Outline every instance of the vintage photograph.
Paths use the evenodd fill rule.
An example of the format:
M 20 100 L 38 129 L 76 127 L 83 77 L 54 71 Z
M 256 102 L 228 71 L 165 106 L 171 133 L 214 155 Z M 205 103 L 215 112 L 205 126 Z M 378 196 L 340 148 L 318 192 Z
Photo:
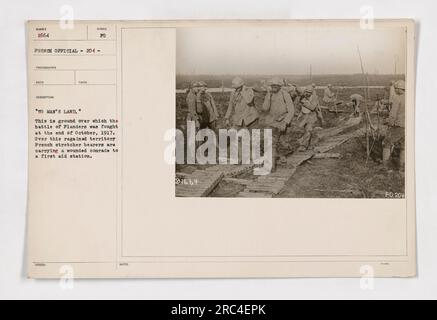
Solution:
M 358 23 L 345 25 L 254 27 L 182 28 L 177 29 L 176 124 L 176 197 L 281 198 L 403 198 L 405 191 L 405 134 L 406 28 L 392 27 L 362 29 Z

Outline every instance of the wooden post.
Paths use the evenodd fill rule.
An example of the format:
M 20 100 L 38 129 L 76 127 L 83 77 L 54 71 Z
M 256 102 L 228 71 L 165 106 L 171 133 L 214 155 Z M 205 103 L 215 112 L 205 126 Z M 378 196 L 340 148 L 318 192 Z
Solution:
M 310 71 L 309 69 L 310 77 L 310 81 L 312 82 L 313 81 L 312 74 L 312 66 L 310 63 Z
M 368 110 L 369 91 L 369 83 L 368 76 L 365 72 L 361 55 L 359 46 L 357 46 L 358 53 L 360 60 L 361 69 L 362 73 L 365 78 L 366 82 L 365 97 L 365 102 L 366 124 L 366 151 L 367 155 L 366 164 L 370 156 L 370 140 L 369 142 L 370 137 L 369 133 L 370 125 L 370 116 Z

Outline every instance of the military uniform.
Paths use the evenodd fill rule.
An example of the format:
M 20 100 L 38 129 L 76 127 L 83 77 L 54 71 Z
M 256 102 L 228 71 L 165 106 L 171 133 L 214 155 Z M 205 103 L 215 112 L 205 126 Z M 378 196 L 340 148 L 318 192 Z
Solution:
M 289 85 L 283 88 L 290 96 L 293 102 L 295 108 L 296 108 L 300 101 L 300 97 L 303 92 L 301 89 L 294 85 Z
M 196 94 L 193 88 L 191 88 L 188 92 L 186 99 L 186 101 L 188 108 L 188 112 L 187 121 L 195 121 L 198 127 L 199 124 L 198 119 L 199 121 L 199 117 L 198 117 L 196 104 L 197 100 Z
M 354 110 L 353 114 L 358 115 L 362 114 L 361 113 L 360 106 L 362 101 L 364 101 L 364 97 L 358 94 L 352 94 L 350 98 L 353 104 Z
M 215 124 L 219 117 L 215 102 L 211 94 L 207 92 L 202 92 L 202 91 L 197 94 L 196 99 L 197 114 L 199 114 L 201 119 L 200 124 L 201 122 L 200 128 L 204 128 L 208 127 L 215 130 Z
M 300 123 L 299 126 L 305 130 L 304 135 L 299 139 L 300 149 L 307 149 L 311 142 L 312 132 L 314 127 L 318 120 L 317 111 L 319 107 L 319 102 L 317 97 L 313 94 L 309 97 L 304 97 L 301 101 L 302 109 L 301 111 L 303 118 Z M 305 91 L 308 92 L 308 90 Z
M 324 120 L 322 112 L 320 106 L 320 101 L 318 96 L 317 94 L 316 87 L 313 83 L 313 89 L 312 98 L 315 104 L 317 104 L 316 113 L 317 117 L 320 121 L 323 127 L 324 124 Z
M 264 123 L 269 126 L 276 127 L 283 121 L 288 124 L 290 123 L 294 115 L 295 111 L 295 107 L 290 95 L 285 91 L 281 89 L 277 93 L 269 92 L 265 97 L 263 107 L 263 111 L 269 112 L 265 118 Z
M 394 97 L 396 96 L 394 84 L 393 80 L 389 88 L 389 107 L 391 110 L 391 107 L 393 104 Z
M 230 122 L 231 125 L 234 129 L 239 130 L 243 128 L 249 129 L 249 130 L 253 128 L 258 124 L 259 114 L 254 104 L 254 97 L 255 99 L 254 91 L 244 85 L 244 82 L 241 78 L 237 77 L 232 80 L 232 86 L 235 90 L 231 94 L 227 111 L 225 116 L 225 120 Z M 242 159 L 242 144 L 239 143 L 238 147 L 238 151 L 239 161 L 243 160 Z
M 327 85 L 329 86 L 324 90 L 324 94 L 323 101 L 329 109 L 329 111 L 333 111 L 333 107 L 336 101 L 336 96 L 331 90 L 331 85 Z
M 392 107 L 388 119 L 387 118 L 388 128 L 387 133 L 383 143 L 383 163 L 387 164 L 391 156 L 393 149 L 398 144 L 400 148 L 400 167 L 402 168 L 404 164 L 405 158 L 405 93 L 404 95 L 405 87 L 405 83 L 402 79 L 394 84 L 395 89 L 401 90 L 402 94 L 395 94 L 392 98 Z
M 237 127 L 248 127 L 256 121 L 259 117 L 258 112 L 254 106 L 254 93 L 252 89 L 244 86 L 239 90 L 237 90 L 231 93 L 231 95 L 227 111 L 225 118 L 231 121 L 232 126 Z
M 281 136 L 285 131 L 287 126 L 293 119 L 295 112 L 294 104 L 289 93 L 283 89 L 279 89 L 279 92 L 268 92 L 263 103 L 263 111 L 268 112 L 261 123 L 264 128 L 272 129 L 272 137 L 273 165 L 274 168 L 276 160 Z M 272 82 L 273 85 L 280 86 L 280 81 Z
M 388 129 L 386 138 L 384 142 L 392 147 L 397 144 L 404 150 L 405 138 L 405 95 L 395 95 L 393 98 L 393 103 L 388 120 L 389 129 Z

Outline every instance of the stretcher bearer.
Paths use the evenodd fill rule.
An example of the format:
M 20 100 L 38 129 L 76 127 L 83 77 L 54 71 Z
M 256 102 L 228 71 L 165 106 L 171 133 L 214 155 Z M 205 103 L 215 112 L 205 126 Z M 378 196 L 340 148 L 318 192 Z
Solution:
M 259 113 L 255 107 L 254 100 L 255 97 L 253 89 L 246 87 L 244 81 L 239 77 L 237 77 L 232 80 L 232 87 L 234 90 L 231 94 L 227 111 L 225 117 L 225 124 L 228 128 L 230 126 L 234 129 L 239 130 L 244 128 L 250 130 L 254 128 L 257 124 L 259 119 Z M 239 162 L 242 162 L 242 151 L 244 143 L 247 143 L 244 138 L 238 146 L 238 154 Z M 245 149 L 250 148 L 250 146 L 244 145 Z
M 199 128 L 200 124 L 199 119 L 199 117 L 197 113 L 197 105 L 196 107 L 197 99 L 197 94 L 199 91 L 199 87 L 200 87 L 198 82 L 192 82 L 189 87 L 186 99 L 187 107 L 188 105 L 188 110 L 187 121 L 194 121 L 196 124 L 196 128 Z
M 283 87 L 284 82 L 279 78 L 275 77 L 270 80 L 270 84 L 271 90 L 267 92 L 263 105 L 263 110 L 266 114 L 262 122 L 263 127 L 272 129 L 272 152 L 273 156 L 272 169 L 276 169 L 276 163 L 278 156 L 278 149 L 281 136 L 285 133 L 295 114 L 295 109 L 294 104 L 290 95 Z
M 332 85 L 330 84 L 329 83 L 327 87 L 324 91 L 324 94 L 323 101 L 329 109 L 331 112 L 332 110 L 332 108 L 336 102 L 336 96 L 332 91 Z
M 354 94 L 350 96 L 350 97 L 353 109 L 354 109 L 353 114 L 355 116 L 360 116 L 361 114 L 361 109 L 360 107 L 362 103 L 364 100 L 363 96 L 362 96 L 358 94 Z
M 243 79 L 237 77 L 232 80 L 232 87 L 234 90 L 231 94 L 229 103 L 227 111 L 225 117 L 226 125 L 230 125 L 237 128 L 248 128 L 252 125 L 258 120 L 259 116 L 258 112 L 254 105 L 254 93 L 252 89 L 245 86 Z
M 298 151 L 303 151 L 307 150 L 310 145 L 313 131 L 314 127 L 318 120 L 317 111 L 319 107 L 319 103 L 318 99 L 314 96 L 313 92 L 313 88 L 310 86 L 305 89 L 303 97 L 301 101 L 301 107 L 302 105 L 301 113 L 303 117 L 299 125 L 301 127 L 304 129 L 304 133 L 302 137 L 298 141 L 300 145 Z
M 197 112 L 200 116 L 201 121 L 200 122 L 200 127 L 201 129 L 205 128 L 209 128 L 215 130 L 216 128 L 216 123 L 219 117 L 219 116 L 214 99 L 211 94 L 207 92 L 207 86 L 206 82 L 202 81 L 198 83 L 199 90 L 196 95 L 196 100 Z
M 324 127 L 325 123 L 322 111 L 320 107 L 320 103 L 316 88 L 317 88 L 315 83 L 313 83 L 311 87 L 313 92 L 312 95 L 313 96 L 312 98 L 317 105 L 316 112 L 317 117 L 320 121 L 322 127 L 323 125 Z
M 404 171 L 405 161 L 405 81 L 401 80 L 394 84 L 395 91 L 395 95 L 393 97 L 393 102 L 387 122 L 389 128 L 386 136 L 383 143 L 383 164 L 387 166 L 391 157 L 392 151 L 397 144 L 400 148 L 400 158 L 399 160 L 400 170 Z
M 282 89 L 286 91 L 290 96 L 294 104 L 294 105 L 296 109 L 297 104 L 299 104 L 301 96 L 303 91 L 300 90 L 300 88 L 293 84 L 289 84 L 287 83 Z
M 389 108 L 390 110 L 393 103 L 393 100 L 396 95 L 395 85 L 396 81 L 392 80 L 390 83 L 389 92 Z

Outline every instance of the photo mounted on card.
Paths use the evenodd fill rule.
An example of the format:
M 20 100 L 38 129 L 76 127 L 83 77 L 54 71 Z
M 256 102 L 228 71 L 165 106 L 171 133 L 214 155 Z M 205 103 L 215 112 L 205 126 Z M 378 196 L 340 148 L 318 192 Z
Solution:
M 414 127 L 415 93 L 415 26 L 413 20 L 360 20 L 247 21 L 75 21 L 72 29 L 57 21 L 32 21 L 28 23 L 29 149 L 29 199 L 28 270 L 31 278 L 56 278 L 64 276 L 66 266 L 76 278 L 127 278 L 374 277 L 412 277 L 416 272 Z

